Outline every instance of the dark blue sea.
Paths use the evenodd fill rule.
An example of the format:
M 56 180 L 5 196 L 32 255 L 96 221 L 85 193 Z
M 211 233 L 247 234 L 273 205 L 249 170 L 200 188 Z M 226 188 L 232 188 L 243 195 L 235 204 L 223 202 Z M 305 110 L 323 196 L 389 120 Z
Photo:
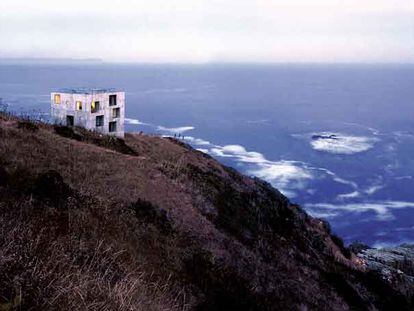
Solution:
M 357 240 L 376 246 L 382 246 L 414 241 L 414 65 L 150 65 L 76 64 L 68 65 L 36 64 L 20 65 L 2 64 L 0 68 L 0 96 L 9 109 L 18 113 L 35 113 L 48 119 L 50 90 L 65 87 L 116 87 L 126 90 L 127 131 L 141 131 L 162 135 L 179 135 L 196 148 L 245 173 L 265 179 L 313 215 L 327 219 L 334 229 L 347 243 Z

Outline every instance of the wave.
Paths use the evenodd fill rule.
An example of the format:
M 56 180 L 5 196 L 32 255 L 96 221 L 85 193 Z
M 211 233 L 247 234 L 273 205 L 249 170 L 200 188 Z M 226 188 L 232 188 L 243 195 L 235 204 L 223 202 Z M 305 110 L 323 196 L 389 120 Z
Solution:
M 338 211 L 342 211 L 354 213 L 363 213 L 372 211 L 376 213 L 377 220 L 394 220 L 394 215 L 392 214 L 392 210 L 397 209 L 414 208 L 414 202 L 392 201 L 377 201 L 375 202 L 367 202 L 344 204 L 336 204 L 322 203 L 306 204 L 305 206 L 312 215 L 320 213 L 330 213 Z M 334 216 L 329 216 L 326 218 L 333 217 Z
M 266 123 L 270 121 L 269 119 L 261 119 L 257 120 L 247 120 L 247 123 L 250 124 L 262 124 Z
M 162 126 L 158 126 L 155 128 L 159 131 L 161 131 L 168 132 L 174 134 L 181 134 L 188 131 L 193 130 L 196 128 L 193 126 L 189 126 L 173 127 L 171 128 Z
M 124 119 L 126 124 L 135 125 L 142 125 L 149 126 L 154 128 L 158 131 L 171 134 L 181 134 L 188 131 L 195 129 L 195 128 L 196 127 L 192 126 L 168 127 L 160 125 L 156 125 L 149 123 L 143 122 L 137 119 L 130 118 L 126 118 Z M 197 139 L 193 137 L 188 137 L 185 139 L 190 140 L 194 140 L 194 142 L 196 142 L 200 144 L 202 144 L 207 141 L 202 141 Z
M 292 198 L 296 196 L 296 191 L 305 189 L 308 185 L 307 181 L 311 179 L 320 178 L 324 178 L 328 176 L 335 182 L 350 186 L 354 193 L 341 195 L 343 199 L 359 196 L 361 194 L 357 191 L 358 186 L 355 182 L 349 181 L 339 177 L 333 172 L 324 168 L 312 167 L 301 161 L 285 160 L 277 160 L 275 161 L 269 160 L 261 153 L 254 151 L 249 151 L 243 146 L 235 144 L 231 144 L 222 146 L 213 144 L 203 139 L 188 136 L 183 139 L 196 147 L 201 146 L 198 150 L 211 155 L 212 157 L 226 158 L 230 159 L 240 165 L 244 166 L 242 169 L 245 173 L 265 180 L 270 183 L 284 194 Z
M 197 138 L 190 136 L 185 136 L 183 139 L 187 142 L 193 145 L 202 146 L 207 146 L 212 144 L 208 141 L 203 139 Z
M 204 148 L 198 148 L 195 150 L 208 154 L 209 152 L 209 150 Z
M 137 119 L 127 118 L 123 119 L 125 120 L 125 123 L 133 125 L 151 125 L 148 123 L 142 122 Z
M 313 133 L 311 139 L 310 144 L 314 150 L 337 154 L 342 154 L 349 155 L 366 151 L 374 147 L 375 143 L 378 142 L 378 138 L 369 137 L 365 136 L 354 136 L 337 133 L 327 132 L 320 133 Z
M 341 200 L 345 199 L 356 198 L 361 196 L 361 193 L 358 191 L 353 191 L 353 192 L 342 194 L 340 194 L 336 197 Z
M 183 93 L 188 92 L 188 89 L 186 88 L 155 88 L 153 89 L 149 89 L 138 92 L 138 93 L 147 94 L 152 94 L 169 93 Z
M 208 151 L 212 156 L 230 158 L 234 159 L 237 162 L 248 165 L 246 171 L 247 173 L 267 181 L 277 188 L 283 193 L 291 197 L 295 197 L 295 190 L 305 188 L 305 181 L 312 178 L 313 176 L 303 163 L 295 161 L 288 161 L 284 160 L 276 161 L 272 161 L 265 158 L 261 153 L 253 151 L 247 151 L 242 145 L 230 145 L 220 146 L 216 145 Z
M 335 173 L 325 168 L 317 167 L 309 167 L 310 170 L 318 171 L 322 172 L 330 177 L 334 181 L 338 183 L 343 184 L 349 186 L 353 189 L 358 189 L 358 184 L 352 181 L 347 180 L 340 177 Z
M 367 195 L 371 195 L 384 188 L 384 185 L 374 185 L 369 187 L 364 191 Z
M 182 135 L 182 140 L 194 146 L 195 149 L 215 157 L 226 158 L 230 159 L 238 165 L 244 166 L 242 169 L 243 172 L 262 179 L 270 183 L 284 194 L 292 198 L 296 196 L 296 192 L 306 188 L 310 179 L 330 177 L 335 182 L 350 186 L 353 192 L 347 194 L 339 195 L 338 199 L 348 199 L 357 196 L 357 192 L 358 186 L 355 182 L 346 180 L 338 176 L 333 172 L 324 168 L 313 167 L 301 161 L 283 160 L 279 160 L 273 161 L 266 158 L 262 153 L 254 151 L 249 151 L 243 146 L 235 144 L 224 145 L 224 146 L 214 144 L 210 141 L 195 137 Z M 128 124 L 139 125 L 147 125 L 152 127 L 159 131 L 163 132 L 163 136 L 170 137 L 177 134 L 182 134 L 188 131 L 195 130 L 194 126 L 169 127 L 142 122 L 137 119 L 124 118 Z

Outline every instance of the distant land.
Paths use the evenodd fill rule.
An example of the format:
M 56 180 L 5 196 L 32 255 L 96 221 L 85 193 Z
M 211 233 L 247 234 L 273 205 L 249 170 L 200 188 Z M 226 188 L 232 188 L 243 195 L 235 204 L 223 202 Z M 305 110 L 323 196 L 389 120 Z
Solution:
M 1 58 L 0 56 L 0 64 L 67 64 L 90 63 L 102 63 L 103 61 L 102 59 L 94 58 L 83 58 L 79 59 L 75 58 Z

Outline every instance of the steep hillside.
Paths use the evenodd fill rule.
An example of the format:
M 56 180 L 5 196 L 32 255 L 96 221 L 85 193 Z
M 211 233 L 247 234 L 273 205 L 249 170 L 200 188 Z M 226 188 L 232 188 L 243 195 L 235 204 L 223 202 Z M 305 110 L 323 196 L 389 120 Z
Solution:
M 120 140 L 77 129 L 40 124 L 1 114 L 0 122 L 0 252 L 0 310 L 26 309 L 37 310 L 330 310 L 386 310 L 390 309 L 409 310 L 413 308 L 413 289 L 393 286 L 394 280 L 384 279 L 381 273 L 367 268 L 365 262 L 345 248 L 339 238 L 332 235 L 327 222 L 312 218 L 265 182 L 242 175 L 211 158 L 174 139 L 131 134 Z

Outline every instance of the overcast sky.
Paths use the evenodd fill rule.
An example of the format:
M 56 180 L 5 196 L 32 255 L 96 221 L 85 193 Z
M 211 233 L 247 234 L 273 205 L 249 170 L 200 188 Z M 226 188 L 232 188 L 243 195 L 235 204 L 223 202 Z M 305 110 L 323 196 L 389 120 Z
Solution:
M 99 58 L 110 61 L 167 62 L 208 62 L 212 61 L 237 62 L 414 62 L 414 0 L 215 0 L 102 0 L 98 1 L 78 0 L 0 0 L 0 57 L 51 57 L 74 58 Z

